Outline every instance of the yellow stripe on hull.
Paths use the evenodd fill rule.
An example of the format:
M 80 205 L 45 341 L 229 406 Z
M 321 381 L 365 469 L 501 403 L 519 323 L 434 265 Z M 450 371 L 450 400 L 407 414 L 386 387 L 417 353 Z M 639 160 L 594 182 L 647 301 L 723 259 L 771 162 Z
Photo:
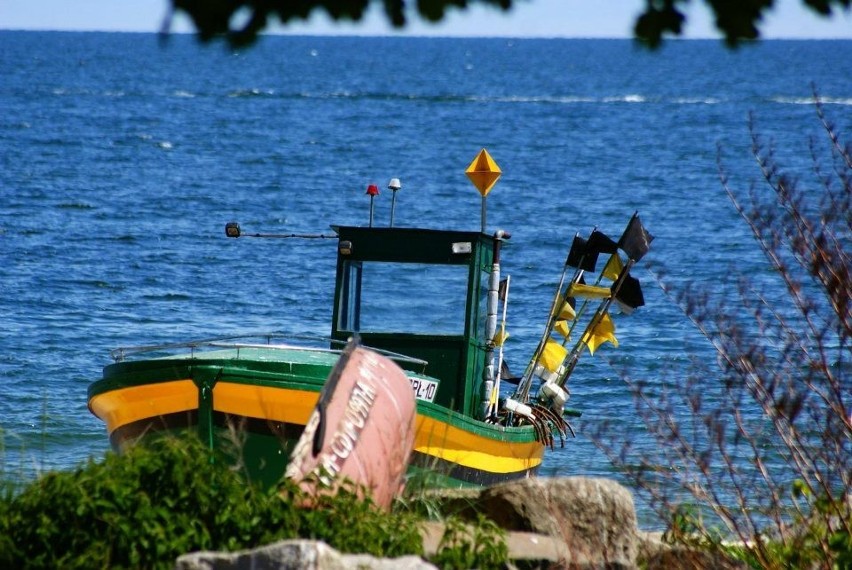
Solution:
M 418 413 L 416 420 L 415 451 L 433 457 L 469 468 L 492 473 L 514 473 L 537 468 L 542 462 L 544 447 L 540 442 L 510 442 L 492 439 L 454 426 L 446 422 Z M 198 409 L 198 389 L 192 380 L 178 380 L 124 388 L 103 393 L 93 397 L 89 403 L 90 410 L 106 424 L 109 433 L 134 422 Z M 318 400 L 319 392 L 234 383 L 221 381 L 213 389 L 214 411 L 244 417 L 305 426 Z
M 264 386 L 219 382 L 214 388 L 213 393 L 214 411 L 241 416 L 292 424 L 305 425 L 318 400 L 319 392 L 277 388 Z
M 92 397 L 89 402 L 89 407 L 93 414 L 105 422 L 109 434 L 116 429 L 136 421 L 198 409 L 198 389 L 192 380 L 185 379 L 174 381 L 142 385 L 112 390 Z
M 89 407 L 96 416 L 106 423 L 108 433 L 134 422 L 198 409 L 198 388 L 191 379 L 134 386 L 111 391 L 96 395 L 89 401 Z M 214 411 L 257 419 L 305 425 L 317 401 L 319 392 L 220 382 L 213 389 Z
M 509 442 L 496 440 L 461 429 L 430 417 L 418 414 L 416 424 L 415 451 L 469 468 L 494 473 L 512 473 L 537 468 L 542 462 L 544 446 L 537 441 L 527 442 Z

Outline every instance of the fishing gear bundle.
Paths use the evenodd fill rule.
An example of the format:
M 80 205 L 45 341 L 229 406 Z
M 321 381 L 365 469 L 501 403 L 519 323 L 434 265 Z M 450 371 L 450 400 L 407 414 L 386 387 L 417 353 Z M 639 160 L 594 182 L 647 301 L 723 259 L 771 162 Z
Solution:
M 533 424 L 544 440 L 552 446 L 554 433 L 564 436 L 573 431 L 563 416 L 580 414 L 564 408 L 570 396 L 568 381 L 580 358 L 587 349 L 592 356 L 606 342 L 618 347 L 614 322 L 609 312 L 615 306 L 620 314 L 628 315 L 645 303 L 639 281 L 629 273 L 649 250 L 653 236 L 643 227 L 638 213 L 634 213 L 618 241 L 614 241 L 601 231 L 594 229 L 587 238 L 575 235 L 558 283 L 541 339 L 512 396 L 504 401 L 498 421 L 508 425 Z M 597 273 L 598 261 L 603 256 L 607 257 L 602 269 Z M 531 395 L 535 379 L 539 382 L 535 395 Z

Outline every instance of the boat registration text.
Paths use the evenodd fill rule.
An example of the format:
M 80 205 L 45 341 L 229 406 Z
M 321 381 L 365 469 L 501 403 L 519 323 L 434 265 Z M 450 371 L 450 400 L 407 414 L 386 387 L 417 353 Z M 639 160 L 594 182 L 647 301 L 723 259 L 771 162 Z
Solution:
M 438 382 L 429 379 L 408 377 L 410 382 L 416 399 L 431 402 L 433 402 L 438 388 Z

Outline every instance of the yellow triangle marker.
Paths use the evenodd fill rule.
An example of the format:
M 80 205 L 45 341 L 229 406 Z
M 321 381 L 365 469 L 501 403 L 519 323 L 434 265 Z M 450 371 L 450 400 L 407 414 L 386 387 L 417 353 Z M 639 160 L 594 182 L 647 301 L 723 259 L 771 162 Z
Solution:
M 502 173 L 499 167 L 484 147 L 477 156 L 471 163 L 465 172 L 468 177 L 483 197 L 487 196 L 493 186 L 500 177 Z

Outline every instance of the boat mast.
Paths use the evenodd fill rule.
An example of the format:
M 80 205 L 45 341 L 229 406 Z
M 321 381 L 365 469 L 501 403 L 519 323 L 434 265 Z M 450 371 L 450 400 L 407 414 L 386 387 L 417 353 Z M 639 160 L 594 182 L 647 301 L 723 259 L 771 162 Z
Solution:
M 495 379 L 499 373 L 499 368 L 495 369 L 495 358 L 494 351 L 497 332 L 497 317 L 499 297 L 500 271 L 500 256 L 502 241 L 506 239 L 510 239 L 511 235 L 503 230 L 499 230 L 494 234 L 493 249 L 493 259 L 491 271 L 489 275 L 489 282 L 486 306 L 486 319 L 485 330 L 486 348 L 482 403 L 482 419 L 487 419 L 489 415 L 490 403 L 495 384 Z

